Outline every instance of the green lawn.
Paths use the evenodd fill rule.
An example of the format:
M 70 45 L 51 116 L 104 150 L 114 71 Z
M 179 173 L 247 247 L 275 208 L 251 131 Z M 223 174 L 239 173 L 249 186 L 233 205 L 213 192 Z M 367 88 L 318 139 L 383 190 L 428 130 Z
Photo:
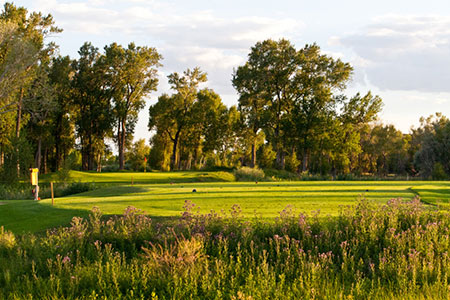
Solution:
M 39 202 L 25 201 L 0 200 L 0 226 L 18 233 L 28 231 L 41 231 L 51 227 L 68 224 L 73 216 L 87 216 L 92 207 L 98 206 L 104 214 L 121 214 L 127 206 L 133 206 L 144 211 L 149 215 L 158 219 L 181 215 L 185 200 L 192 201 L 202 214 L 212 211 L 229 215 L 230 208 L 237 203 L 246 217 L 258 216 L 275 218 L 288 204 L 297 213 L 311 214 L 320 211 L 320 216 L 337 215 L 341 207 L 354 204 L 360 196 L 381 203 L 393 198 L 411 199 L 418 194 L 428 204 L 448 205 L 450 197 L 450 182 L 444 182 L 391 181 L 341 182 L 317 182 L 313 181 L 293 182 L 262 182 L 256 183 L 224 182 L 233 178 L 230 174 L 222 172 L 124 173 L 106 173 L 102 174 L 92 173 L 73 172 L 73 176 L 78 180 L 111 183 L 104 187 L 93 191 L 56 199 L 53 207 L 49 198 Z M 135 184 L 131 186 L 131 176 Z
M 85 182 L 110 183 L 131 184 L 131 182 L 136 183 L 148 183 L 152 184 L 159 183 L 170 183 L 207 182 L 225 182 L 234 181 L 234 177 L 231 173 L 225 172 L 208 172 L 190 171 L 168 172 L 117 172 L 105 173 L 89 172 L 71 171 L 70 176 L 71 180 Z M 55 173 L 48 175 L 44 175 L 40 176 L 40 180 L 46 182 L 53 181 L 57 181 L 57 177 Z

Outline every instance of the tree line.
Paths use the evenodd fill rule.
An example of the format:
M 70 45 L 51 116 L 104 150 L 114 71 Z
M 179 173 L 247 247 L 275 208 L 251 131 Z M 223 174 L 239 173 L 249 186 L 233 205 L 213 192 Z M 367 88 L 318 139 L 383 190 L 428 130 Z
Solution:
M 131 169 L 185 170 L 220 167 L 230 168 L 244 166 L 267 168 L 335 176 L 345 174 L 373 174 L 385 176 L 391 174 L 430 177 L 444 180 L 450 172 L 450 158 L 447 150 L 450 139 L 450 121 L 440 113 L 420 121 L 421 125 L 406 135 L 393 126 L 380 123 L 377 117 L 382 108 L 382 99 L 369 93 L 346 96 L 345 91 L 354 70 L 350 64 L 322 53 L 318 45 L 312 44 L 297 50 L 287 39 L 260 41 L 251 48 L 245 63 L 235 69 L 232 75 L 232 84 L 239 96 L 237 106 L 227 107 L 215 91 L 207 87 L 207 74 L 198 67 L 167 75 L 172 92 L 161 95 L 149 109 L 149 147 L 143 139 L 132 143 L 139 112 L 145 107 L 146 98 L 158 88 L 157 70 L 161 66 L 162 55 L 154 48 L 131 43 L 125 47 L 114 42 L 100 50 L 87 41 L 79 48 L 77 59 L 59 55 L 57 45 L 48 41 L 49 37 L 63 31 L 54 24 L 53 16 L 29 11 L 6 2 L 0 14 L 0 172 L 2 180 L 26 176 L 30 167 L 37 167 L 44 173 L 72 167 L 88 170 L 102 171 L 102 165 L 116 165 L 118 170 Z M 109 145 L 112 141 L 117 147 L 119 153 L 115 156 Z

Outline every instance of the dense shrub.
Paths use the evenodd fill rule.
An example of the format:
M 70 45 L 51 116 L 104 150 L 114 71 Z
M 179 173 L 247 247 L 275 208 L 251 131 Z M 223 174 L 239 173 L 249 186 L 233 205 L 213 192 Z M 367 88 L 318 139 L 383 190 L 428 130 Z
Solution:
M 7 185 L 0 185 L 0 199 L 11 200 L 20 200 L 33 199 L 32 189 L 35 188 L 28 183 L 19 183 L 21 184 Z M 81 182 L 74 182 L 70 183 L 64 182 L 59 183 L 54 183 L 54 197 L 61 197 L 84 192 L 92 190 L 96 188 L 95 183 Z M 39 195 L 42 199 L 51 197 L 51 192 L 49 183 L 40 183 L 39 188 Z
M 288 180 L 298 180 L 301 178 L 300 177 L 297 173 L 291 172 L 285 170 L 269 169 L 264 169 L 264 171 L 265 175 L 273 180 L 277 181 Z
M 192 214 L 196 206 L 186 201 L 184 215 L 176 221 L 153 224 L 150 218 L 133 208 L 128 208 L 123 215 L 105 219 L 98 209 L 94 209 L 89 219 L 74 218 L 70 227 L 50 230 L 43 236 L 26 235 L 18 236 L 0 229 L 0 299 L 38 298 L 43 299 L 105 298 L 112 299 L 355 299 L 448 299 L 450 292 L 448 285 L 450 277 L 450 214 L 424 210 L 418 199 L 406 203 L 399 199 L 392 199 L 387 205 L 379 206 L 362 199 L 355 207 L 345 208 L 337 218 L 322 218 L 315 216 L 295 215 L 290 207 L 283 210 L 275 221 L 256 219 L 249 221 L 241 217 L 239 206 L 233 206 L 228 216 L 212 213 L 205 215 Z
M 438 162 L 436 162 L 433 166 L 433 168 L 431 176 L 433 180 L 446 180 L 448 179 L 448 175 L 445 172 L 444 168 L 442 164 Z
M 245 167 L 241 167 L 241 168 L 235 170 L 234 173 L 235 177 L 237 181 L 261 181 L 265 179 L 265 174 L 263 170 L 256 168 Z

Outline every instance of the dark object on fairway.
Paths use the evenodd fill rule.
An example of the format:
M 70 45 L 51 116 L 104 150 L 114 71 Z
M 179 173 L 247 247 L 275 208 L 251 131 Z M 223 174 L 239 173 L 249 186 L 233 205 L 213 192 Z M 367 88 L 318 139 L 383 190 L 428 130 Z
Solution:
M 258 181 L 255 181 L 255 184 L 258 184 Z
M 193 189 L 192 192 L 197 192 L 197 190 L 195 189 Z
M 366 193 L 367 192 L 370 190 L 366 189 Z

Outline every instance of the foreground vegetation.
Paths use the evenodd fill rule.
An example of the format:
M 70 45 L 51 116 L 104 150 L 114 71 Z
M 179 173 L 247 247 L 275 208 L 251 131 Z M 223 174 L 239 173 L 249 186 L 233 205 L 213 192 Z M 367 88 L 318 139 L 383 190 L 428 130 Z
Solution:
M 389 298 L 414 299 L 445 299 L 449 297 L 450 260 L 448 252 L 450 248 L 450 217 L 448 213 L 425 210 L 417 199 L 405 203 L 397 198 L 382 206 L 363 200 L 343 211 L 335 218 L 324 219 L 293 214 L 289 207 L 282 211 L 277 219 L 271 222 L 257 218 L 250 221 L 241 217 L 239 206 L 232 206 L 226 218 L 217 214 L 194 214 L 195 205 L 187 201 L 182 219 L 164 224 L 154 224 L 150 218 L 129 207 L 122 216 L 104 218 L 98 209 L 94 209 L 88 219 L 74 218 L 70 227 L 50 230 L 44 235 L 28 235 L 16 236 L 10 232 L 1 230 L 0 238 L 0 298 L 73 299 L 77 298 L 142 299 L 381 299 Z

